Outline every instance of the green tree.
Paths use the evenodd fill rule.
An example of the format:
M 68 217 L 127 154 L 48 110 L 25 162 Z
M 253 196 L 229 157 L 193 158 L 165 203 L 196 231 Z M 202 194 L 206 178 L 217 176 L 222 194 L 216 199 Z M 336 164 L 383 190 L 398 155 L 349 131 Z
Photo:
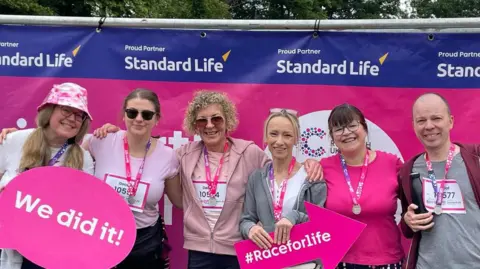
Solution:
M 0 0 L 0 9 L 2 14 L 30 15 L 54 15 L 55 11 L 50 7 L 41 5 L 37 0 L 21 0 L 23 1 L 15 0 Z
M 443 18 L 466 17 L 480 17 L 480 0 L 434 0 L 436 1 L 428 0 L 412 0 L 411 5 L 413 9 L 412 17 L 425 18 Z

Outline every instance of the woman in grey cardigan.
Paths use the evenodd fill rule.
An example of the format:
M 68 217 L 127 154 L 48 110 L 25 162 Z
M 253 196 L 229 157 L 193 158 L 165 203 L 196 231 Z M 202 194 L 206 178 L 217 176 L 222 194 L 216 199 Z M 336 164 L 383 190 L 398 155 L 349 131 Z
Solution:
M 259 247 L 265 249 L 271 248 L 272 244 L 284 244 L 288 242 L 291 228 L 295 225 L 308 221 L 308 217 L 305 210 L 304 201 L 312 203 L 323 207 L 327 196 L 327 189 L 324 181 L 309 182 L 306 178 L 305 168 L 292 156 L 293 147 L 299 141 L 300 133 L 299 122 L 296 111 L 281 109 L 273 109 L 264 126 L 264 138 L 272 155 L 272 162 L 267 164 L 262 168 L 256 170 L 249 176 L 243 212 L 240 222 L 240 231 L 243 238 L 252 240 Z M 314 263 L 301 265 L 303 268 L 320 268 Z M 274 232 L 273 239 L 268 233 Z

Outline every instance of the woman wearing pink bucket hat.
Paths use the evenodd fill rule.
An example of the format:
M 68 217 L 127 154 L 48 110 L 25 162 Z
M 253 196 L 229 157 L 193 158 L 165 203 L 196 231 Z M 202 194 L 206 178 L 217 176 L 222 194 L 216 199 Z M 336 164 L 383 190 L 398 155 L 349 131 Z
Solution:
M 94 163 L 90 154 L 79 145 L 88 131 L 92 118 L 88 111 L 87 90 L 75 83 L 64 83 L 59 85 L 54 85 L 45 99 L 37 109 L 36 123 L 38 128 L 21 130 L 9 134 L 0 146 L 0 190 L 4 188 L 10 181 L 20 173 L 32 168 L 44 166 L 63 166 L 81 170 L 93 175 L 94 171 Z M 15 249 L 2 249 L 0 261 L 0 269 L 28 269 L 41 268 L 21 256 Z

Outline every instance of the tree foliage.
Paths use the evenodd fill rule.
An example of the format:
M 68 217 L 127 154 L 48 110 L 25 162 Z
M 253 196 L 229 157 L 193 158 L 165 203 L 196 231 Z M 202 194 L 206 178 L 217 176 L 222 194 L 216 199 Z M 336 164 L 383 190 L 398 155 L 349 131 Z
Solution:
M 39 15 L 74 16 L 92 16 L 154 18 L 220 19 L 356 19 L 401 18 L 407 17 L 420 18 L 471 17 L 480 17 L 480 0 L 411 0 L 410 4 L 413 12 L 407 14 L 400 6 L 401 0 L 0 0 L 0 10 L 2 14 Z
M 470 17 L 480 17 L 480 0 L 412 0 L 411 4 L 414 11 L 414 17 L 425 18 L 447 18 Z

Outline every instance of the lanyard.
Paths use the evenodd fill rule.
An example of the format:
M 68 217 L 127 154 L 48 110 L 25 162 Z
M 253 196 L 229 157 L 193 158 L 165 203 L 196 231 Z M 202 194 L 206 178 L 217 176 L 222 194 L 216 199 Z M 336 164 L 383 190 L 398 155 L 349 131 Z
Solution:
M 354 207 L 359 205 L 358 200 L 360 199 L 365 179 L 366 179 L 366 175 L 368 168 L 369 156 L 369 152 L 367 148 L 367 151 L 365 155 L 364 163 L 362 169 L 359 181 L 356 192 L 355 193 L 352 185 L 351 180 L 351 179 L 348 172 L 346 162 L 343 156 L 340 153 L 340 158 L 343 171 L 346 182 L 347 182 L 354 206 Z
M 274 190 L 274 184 L 275 184 L 274 180 L 273 163 L 270 167 L 269 174 L 270 184 L 271 182 L 270 187 L 272 195 L 274 211 L 274 215 L 276 222 L 280 219 L 283 208 L 283 204 L 284 198 L 286 192 L 287 182 L 292 172 L 296 162 L 296 158 L 294 157 L 293 157 L 289 165 L 288 170 L 288 174 L 286 179 L 282 181 L 280 188 L 281 189 L 280 196 L 278 202 L 275 202 L 275 198 L 276 196 Z
M 127 191 L 129 196 L 133 196 L 135 195 L 142 176 L 147 153 L 151 145 L 151 140 L 149 139 L 147 143 L 144 157 L 142 162 L 137 173 L 137 175 L 135 179 L 134 186 L 132 186 L 131 181 L 132 181 L 131 170 L 130 160 L 129 147 L 127 139 L 125 134 L 123 141 L 124 139 L 124 154 L 126 170 L 126 178 L 128 182 L 128 191 Z
M 223 166 L 225 154 L 227 152 L 228 146 L 228 142 L 226 142 L 224 148 L 224 152 L 219 162 L 219 164 L 213 179 L 213 181 L 212 181 L 209 161 L 208 154 L 206 147 L 204 146 L 203 150 L 206 175 L 207 182 L 210 194 L 210 197 L 215 197 L 216 193 L 216 191 L 219 180 L 220 173 Z
M 68 146 L 68 141 L 64 143 L 60 149 L 48 163 L 48 166 L 52 166 L 56 164 L 60 158 L 65 152 Z
M 436 196 L 436 205 L 441 207 L 443 199 L 444 186 L 445 182 L 446 181 L 442 181 L 439 188 L 438 188 L 436 180 L 436 177 L 432 167 L 432 164 L 428 156 L 428 153 L 425 153 L 426 164 L 427 166 L 428 172 L 428 176 L 432 183 L 433 188 Z M 455 149 L 455 145 L 452 143 L 449 149 L 449 150 L 445 167 L 445 173 L 444 178 L 447 178 L 447 174 L 451 166 Z

